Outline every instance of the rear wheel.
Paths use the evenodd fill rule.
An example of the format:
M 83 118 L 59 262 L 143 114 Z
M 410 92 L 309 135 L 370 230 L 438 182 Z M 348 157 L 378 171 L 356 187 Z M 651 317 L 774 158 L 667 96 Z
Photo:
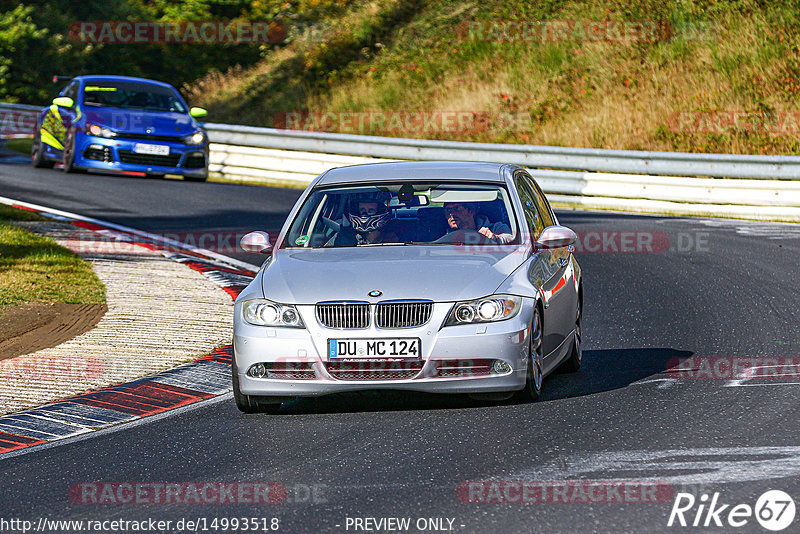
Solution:
M 543 381 L 542 326 L 541 313 L 538 305 L 534 310 L 533 318 L 531 323 L 530 340 L 530 351 L 528 362 L 526 384 L 522 392 L 524 398 L 530 401 L 534 401 L 538 399 L 541 393 Z
M 48 160 L 44 157 L 44 148 L 43 144 L 37 135 L 33 140 L 31 152 L 32 164 L 34 168 L 52 168 L 55 162 Z
M 580 369 L 582 361 L 582 345 L 581 347 L 582 335 L 581 325 L 582 319 L 582 304 L 579 298 L 577 306 L 574 335 L 574 340 L 573 349 L 569 357 L 561 366 L 561 371 L 566 372 L 575 372 Z
M 277 414 L 281 406 L 282 400 L 274 401 L 267 397 L 254 396 L 242 394 L 240 390 L 239 379 L 235 358 L 232 363 L 232 372 L 233 394 L 237 407 L 241 412 L 250 414 L 257 413 Z

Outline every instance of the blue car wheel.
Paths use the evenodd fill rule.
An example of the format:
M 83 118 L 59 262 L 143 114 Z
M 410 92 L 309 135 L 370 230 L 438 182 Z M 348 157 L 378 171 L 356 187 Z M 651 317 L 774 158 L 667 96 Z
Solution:
M 83 170 L 75 166 L 74 162 L 75 160 L 75 133 L 68 134 L 68 135 L 64 145 L 63 156 L 63 171 L 66 173 L 71 173 L 84 172 Z

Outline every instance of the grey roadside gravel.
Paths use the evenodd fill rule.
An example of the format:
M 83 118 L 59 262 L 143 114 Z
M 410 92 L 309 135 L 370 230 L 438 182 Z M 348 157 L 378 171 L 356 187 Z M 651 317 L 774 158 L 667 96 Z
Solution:
M 58 243 L 78 253 L 89 262 L 106 288 L 108 310 L 94 328 L 58 346 L 0 362 L 0 415 L 20 411 L 107 386 L 125 382 L 173 367 L 188 360 L 201 356 L 232 340 L 232 300 L 229 295 L 201 273 L 139 245 L 98 240 L 100 234 L 65 223 L 43 222 L 25 222 L 18 225 L 55 239 Z

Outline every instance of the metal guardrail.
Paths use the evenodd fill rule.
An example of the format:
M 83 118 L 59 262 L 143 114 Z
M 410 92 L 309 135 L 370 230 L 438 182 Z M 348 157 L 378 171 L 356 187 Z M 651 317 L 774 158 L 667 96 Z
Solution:
M 0 109 L 17 110 L 24 110 L 38 112 L 42 110 L 45 106 L 37 106 L 21 104 L 15 104 L 1 103 L 0 101 Z
M 212 142 L 222 144 L 266 148 L 399 159 L 460 160 L 513 163 L 530 168 L 546 168 L 600 172 L 761 179 L 800 179 L 800 156 L 764 156 L 637 151 L 462 142 L 397 138 L 274 129 L 211 123 L 205 123 Z
M 438 159 L 514 163 L 528 168 L 551 200 L 592 208 L 686 215 L 701 215 L 800 222 L 800 156 L 763 156 L 650 152 L 455 142 L 296 131 L 207 123 L 206 128 L 212 141 L 210 171 L 243 181 L 276 180 L 306 185 L 314 176 L 332 167 L 380 161 Z
M 205 123 L 211 143 L 209 172 L 245 182 L 277 182 L 304 185 L 326 170 L 338 166 L 374 162 L 404 160 L 459 160 L 513 163 L 529 168 L 551 200 L 585 207 L 689 215 L 702 215 L 800 222 L 800 156 L 766 156 L 654 152 L 440 141 L 286 130 L 211 123 Z M 0 104 L 0 110 L 39 111 L 36 106 Z

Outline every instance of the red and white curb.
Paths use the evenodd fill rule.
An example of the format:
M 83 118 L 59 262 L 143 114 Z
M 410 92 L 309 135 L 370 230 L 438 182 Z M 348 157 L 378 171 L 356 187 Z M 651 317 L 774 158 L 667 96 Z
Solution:
M 70 397 L 54 403 L 0 417 L 0 458 L 11 452 L 85 434 L 119 424 L 172 410 L 225 394 L 231 390 L 231 370 L 232 346 L 226 345 L 195 361 L 130 382 L 102 388 L 92 392 Z M 41 215 L 99 233 L 104 237 L 123 241 L 160 253 L 201 273 L 235 299 L 253 277 L 258 267 L 217 253 L 109 222 L 4 197 L 0 197 L 0 203 L 35 212 Z

